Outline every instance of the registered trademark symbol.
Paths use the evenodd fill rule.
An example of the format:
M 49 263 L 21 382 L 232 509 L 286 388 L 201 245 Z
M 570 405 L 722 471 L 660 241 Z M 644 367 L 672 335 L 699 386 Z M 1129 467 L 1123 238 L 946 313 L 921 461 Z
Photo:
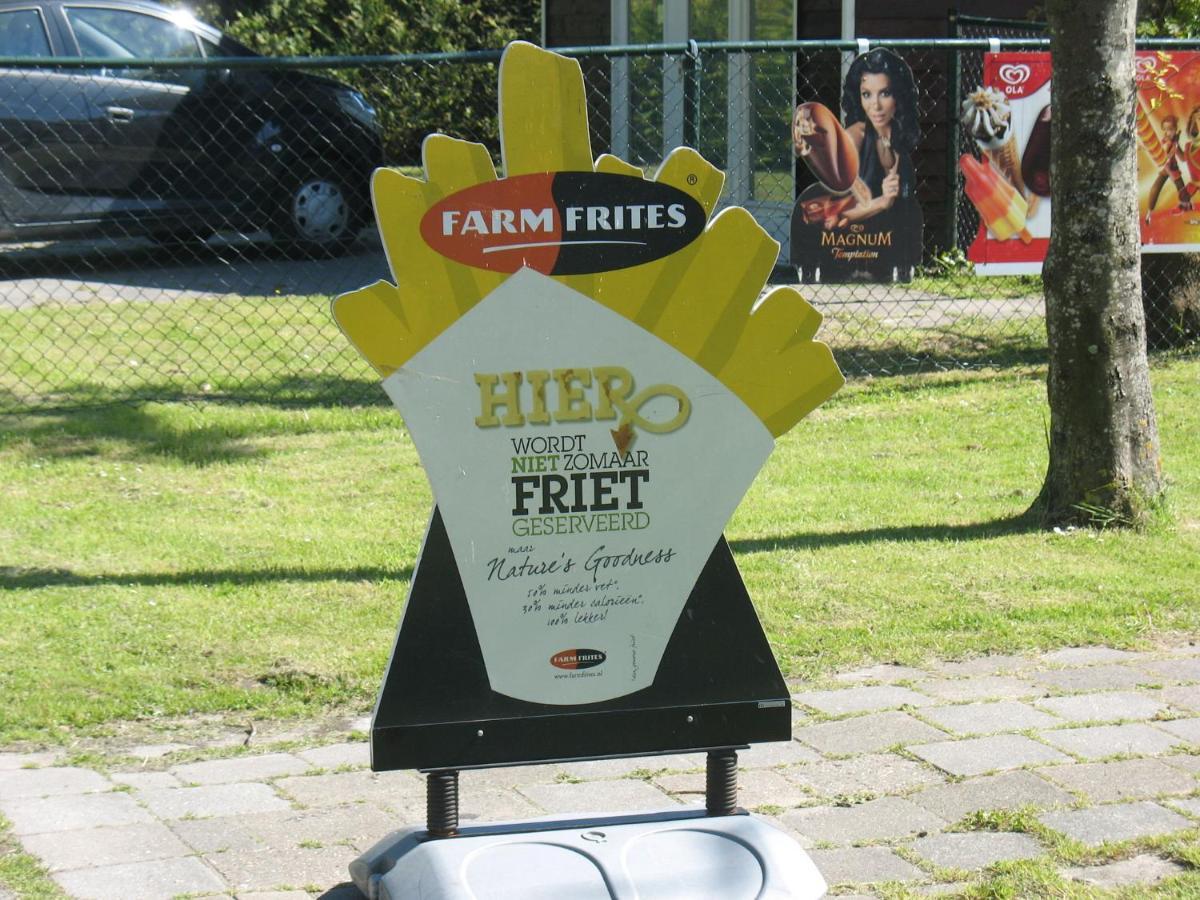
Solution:
M 695 185 L 698 181 L 698 177 L 694 174 L 688 175 L 686 180 L 689 185 Z

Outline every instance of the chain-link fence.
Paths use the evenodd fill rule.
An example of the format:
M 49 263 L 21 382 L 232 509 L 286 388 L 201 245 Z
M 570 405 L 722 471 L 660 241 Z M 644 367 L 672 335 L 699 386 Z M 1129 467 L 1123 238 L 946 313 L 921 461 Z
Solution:
M 367 188 L 369 173 L 380 162 L 419 170 L 421 137 L 434 130 L 484 143 L 500 161 L 496 107 L 497 52 L 297 61 L 227 56 L 226 45 L 174 46 L 170 34 L 125 35 L 117 46 L 113 20 L 72 22 L 87 59 L 55 57 L 53 42 L 18 47 L 19 58 L 0 58 L 0 412 L 55 408 L 113 401 L 212 397 L 275 403 L 379 401 L 375 379 L 331 323 L 330 297 L 390 275 L 373 231 Z M 792 152 L 791 115 L 797 101 L 816 100 L 837 111 L 846 62 L 861 46 L 852 42 L 692 44 L 570 50 L 584 68 L 594 153 L 611 152 L 652 173 L 668 150 L 687 143 L 727 172 L 724 204 L 744 205 L 784 246 L 775 280 L 795 280 L 786 252 L 795 197 L 813 178 Z M 986 39 L 889 42 L 911 67 L 917 84 L 921 136 L 912 160 L 925 224 L 923 265 L 910 283 L 803 286 L 801 290 L 826 317 L 821 333 L 848 374 L 877 374 L 1041 360 L 1044 355 L 1041 284 L 1038 276 L 978 278 L 961 256 L 979 222 L 963 194 L 955 161 L 968 148 L 953 115 L 963 91 L 977 84 Z M 1184 256 L 1160 261 L 1146 282 L 1168 298 L 1191 284 Z M 1151 331 L 1181 337 L 1168 304 L 1154 307 Z M 1003 49 L 1045 49 L 1045 40 L 1028 37 L 1003 41 Z M 0 47 L 13 47 L 0 21 Z

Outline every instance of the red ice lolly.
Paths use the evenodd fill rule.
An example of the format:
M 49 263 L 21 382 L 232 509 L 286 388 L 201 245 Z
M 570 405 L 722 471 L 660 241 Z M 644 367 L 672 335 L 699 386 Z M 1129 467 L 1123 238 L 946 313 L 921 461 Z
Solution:
M 989 229 L 998 240 L 1007 240 L 1015 235 L 1025 244 L 1031 243 L 1032 237 L 1025 227 L 1028 208 L 1026 201 L 1014 187 L 1005 180 L 989 162 L 981 162 L 968 153 L 960 156 L 959 165 L 964 175 L 966 193 Z

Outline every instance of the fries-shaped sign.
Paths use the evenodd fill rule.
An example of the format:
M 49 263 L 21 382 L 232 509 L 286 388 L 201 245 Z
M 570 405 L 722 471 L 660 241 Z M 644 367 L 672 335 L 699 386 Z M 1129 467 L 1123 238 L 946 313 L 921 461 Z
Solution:
M 382 281 L 335 299 L 332 312 L 347 336 L 383 378 L 383 387 L 401 412 L 431 483 L 436 506 L 373 727 L 374 767 L 441 766 L 703 746 L 716 733 L 683 730 L 674 736 L 600 727 L 605 713 L 659 717 L 665 705 L 705 702 L 711 673 L 663 676 L 671 651 L 702 667 L 694 648 L 711 641 L 749 671 L 772 659 L 754 619 L 749 650 L 730 643 L 730 633 L 678 637 L 688 602 L 707 604 L 714 629 L 729 617 L 715 595 L 700 599 L 696 588 L 706 567 L 741 586 L 720 533 L 780 435 L 837 390 L 843 379 L 827 347 L 812 340 L 821 318 L 795 291 L 781 287 L 758 300 L 779 248 L 745 210 L 731 207 L 714 215 L 724 176 L 691 149 L 675 150 L 651 178 L 614 156 L 591 157 L 582 74 L 576 61 L 518 42 L 506 50 L 500 68 L 501 178 L 484 146 L 434 134 L 423 144 L 425 179 L 382 168 L 373 176 L 373 202 L 394 282 Z M 586 712 L 560 735 L 547 721 Z M 698 684 L 688 697 L 671 696 L 670 684 Z M 536 742 L 521 724 L 538 723 Z M 771 706 L 772 722 L 788 712 Z

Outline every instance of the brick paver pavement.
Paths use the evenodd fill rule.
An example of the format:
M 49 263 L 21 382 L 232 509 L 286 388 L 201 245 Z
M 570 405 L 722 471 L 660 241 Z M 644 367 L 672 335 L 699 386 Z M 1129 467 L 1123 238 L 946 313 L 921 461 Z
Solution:
M 1058 866 L 1065 876 L 1085 884 L 1148 884 L 1179 871 L 1178 864 L 1154 855 L 1144 839 L 1186 832 L 1200 825 L 1200 649 L 1187 645 L 1139 653 L 1096 647 L 900 667 L 883 665 L 833 675 L 821 684 L 793 684 L 795 722 L 792 742 L 758 747 L 740 756 L 742 804 L 792 834 L 842 895 L 874 896 L 880 882 L 905 882 L 922 894 L 964 891 L 982 867 L 1001 861 L 1054 856 L 1044 833 L 1014 833 L 978 828 L 980 812 L 1025 809 L 1027 820 L 1091 847 L 1133 840 L 1150 850 L 1128 861 L 1085 867 Z M 424 819 L 423 784 L 416 773 L 370 773 L 362 719 L 323 723 L 323 733 L 263 734 L 245 749 L 236 735 L 172 733 L 157 744 L 98 744 L 87 758 L 107 764 L 69 765 L 63 752 L 27 746 L 0 753 L 0 812 L 10 825 L 10 836 L 72 898 L 251 900 L 352 900 L 359 895 L 346 881 L 348 862 L 391 830 Z M 703 803 L 703 757 L 696 754 L 520 767 L 463 774 L 460 819 L 465 824 L 557 814 L 632 812 Z

